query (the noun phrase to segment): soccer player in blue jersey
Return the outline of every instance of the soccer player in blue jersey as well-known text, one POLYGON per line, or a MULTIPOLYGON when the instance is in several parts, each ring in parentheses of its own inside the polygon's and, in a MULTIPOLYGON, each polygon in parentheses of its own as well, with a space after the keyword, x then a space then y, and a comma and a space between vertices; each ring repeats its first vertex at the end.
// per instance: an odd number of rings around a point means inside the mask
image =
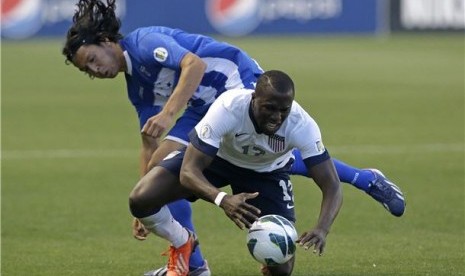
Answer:
MULTIPOLYGON (((326 243, 326 238, 342 204, 342 191, 337 173, 329 154, 324 145, 318 124, 294 100, 294 83, 288 75, 280 71, 273 70, 263 73, 259 78, 255 89, 236 89, 225 92, 213 103, 206 114, 190 133, 190 142, 185 150, 175 151, 143 177, 132 191, 130 197, 130 208, 133 215, 138 218, 149 231, 173 243, 168 275, 179 276, 187 275, 185 264, 191 251, 195 248, 197 241, 196 236, 184 228, 174 219, 165 205, 174 200, 185 198, 193 199, 200 198, 217 205, 222 208, 228 217, 241 229, 248 228, 261 215, 277 214, 295 222, 293 191, 289 171, 294 160, 293 149, 299 149, 309 177, 313 179, 322 192, 322 201, 318 219, 314 227, 300 235, 297 242, 306 248, 314 247, 315 253, 322 254, 326 243), (230 184, 233 194, 229 195, 219 189, 230 184)), ((294 258, 284 264, 264 266, 261 272, 265 275, 291 275, 294 265, 294 258)))
MULTIPOLYGON (((163 27, 148 27, 138 29, 123 37, 119 32, 120 23, 114 12, 116 6, 113 0, 104 3, 99 0, 80 0, 77 5, 78 8, 73 18, 73 24, 69 30, 63 52, 67 61, 93 78, 114 78, 120 73, 124 73, 126 79, 128 96, 137 111, 140 123, 142 144, 140 159, 141 176, 145 174, 171 152, 185 146, 189 141, 188 133, 200 120, 217 97, 227 90, 239 88, 253 89, 257 79, 263 72, 256 62, 242 50, 232 45, 218 41, 206 36, 186 33, 180 30, 163 27), (182 110, 183 112, 172 128, 168 129, 182 110), (160 142, 160 137, 167 131, 166 136, 160 142)), ((404 213, 405 203, 402 192, 378 170, 355 168, 333 158, 341 182, 349 183, 367 193, 380 203, 393 215, 400 216, 404 213)), ((180 200, 169 205, 171 212, 180 223, 193 231, 190 205, 186 200, 180 200)), ((191 260, 191 270, 206 274, 191 274, 194 275, 209 275, 209 270, 200 253, 197 249, 191 260)), ((306 176, 306 168, 299 151, 295 151, 296 160, 291 169, 291 173, 306 176)), ((147 233, 136 219, 134 225, 134 236, 139 239, 144 239, 147 233)))

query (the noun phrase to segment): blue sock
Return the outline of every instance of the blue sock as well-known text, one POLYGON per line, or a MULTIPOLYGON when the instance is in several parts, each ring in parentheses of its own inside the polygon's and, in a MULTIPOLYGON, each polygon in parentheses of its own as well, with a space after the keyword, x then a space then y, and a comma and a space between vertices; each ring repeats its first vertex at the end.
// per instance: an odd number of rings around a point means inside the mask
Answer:
MULTIPOLYGON (((364 191, 367 191, 371 181, 375 178, 374 174, 370 171, 356 168, 348 165, 341 161, 333 158, 333 161, 341 182, 353 185, 353 186, 364 191)), ((294 150, 293 153, 296 159, 291 168, 290 173, 293 175, 299 175, 303 176, 308 177, 307 173, 307 169, 298 150, 294 150)))
POLYGON ((363 169, 359 169, 351 166, 337 159, 333 159, 334 164, 335 166, 341 182, 351 184, 357 188, 367 192, 370 185, 370 181, 374 180, 375 176, 370 170, 363 169))
MULTIPOLYGON (((172 215, 182 226, 187 228, 192 231, 195 232, 192 220, 192 210, 190 204, 187 200, 179 200, 168 204, 168 206, 172 215)), ((192 254, 189 261, 189 267, 193 269, 200 267, 204 265, 204 259, 201 253, 200 246, 197 246, 195 250, 192 254)))
POLYGON ((291 167, 290 172, 291 175, 299 175, 303 176, 308 177, 308 172, 307 168, 302 159, 300 151, 299 151, 295 149, 294 148, 293 153, 295 157, 295 160, 291 167))

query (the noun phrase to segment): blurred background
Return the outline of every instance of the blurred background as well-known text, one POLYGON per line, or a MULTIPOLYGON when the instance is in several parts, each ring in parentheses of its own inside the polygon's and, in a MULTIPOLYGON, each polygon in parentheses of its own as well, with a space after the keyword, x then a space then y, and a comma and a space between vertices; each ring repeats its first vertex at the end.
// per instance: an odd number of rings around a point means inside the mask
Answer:
MULTIPOLYGON (((357 1, 343 0, 207 0, 188 1, 178 0, 136 1, 117 0, 117 13, 123 23, 122 32, 126 33, 140 26, 161 25, 184 29, 189 32, 213 35, 218 34, 229 36, 293 34, 297 35, 320 34, 354 34, 377 35, 393 32, 447 31, 452 32, 464 32, 464 0, 361 0, 357 1)), ((1 28, 3 38, 14 39, 24 39, 36 37, 44 37, 63 36, 70 24, 76 1, 66 0, 3 0, 1 4, 2 9, 1 28)))
MULTIPOLYGON (((465 229, 464 124, 464 62, 465 0, 175 0, 137 1, 117 0, 117 14, 121 18, 123 35, 142 26, 164 25, 213 36, 241 47, 265 69, 279 69, 289 73, 296 83, 297 100, 319 123, 327 147, 333 156, 354 166, 379 168, 402 189, 407 199, 406 213, 400 218, 393 217, 367 195, 348 185, 344 185, 344 204, 329 236, 325 257, 320 258, 298 248, 295 275, 464 275, 465 229)), ((154 237, 140 243, 131 237, 131 218, 127 204, 128 195, 138 179, 138 159, 140 139, 136 114, 127 98, 124 75, 110 80, 91 80, 71 65, 66 65, 61 50, 67 29, 70 25, 76 2, 71 0, 1 0, 1 275, 141 275, 145 271, 165 264, 166 258, 159 255, 168 244, 154 237)), ((203 250, 214 275, 259 275, 259 265, 249 256, 245 243, 245 232, 237 229, 221 210, 208 203, 198 201, 193 205, 195 222, 203 250)), ((308 230, 318 217, 320 192, 310 179, 294 176, 292 180, 296 199, 297 227, 299 233, 308 230)))

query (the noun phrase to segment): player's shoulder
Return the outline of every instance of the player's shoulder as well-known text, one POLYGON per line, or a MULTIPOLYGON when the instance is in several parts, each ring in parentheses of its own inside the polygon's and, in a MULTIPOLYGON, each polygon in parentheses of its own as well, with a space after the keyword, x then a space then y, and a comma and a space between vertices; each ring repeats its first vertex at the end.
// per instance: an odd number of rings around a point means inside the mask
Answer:
POLYGON ((139 28, 133 31, 126 35, 125 36, 121 42, 125 49, 133 55, 138 55, 142 53, 144 49, 147 49, 146 45, 152 41, 154 40, 149 37, 155 37, 155 33, 151 32, 151 28, 147 27, 142 27, 144 28, 139 28))
POLYGON ((317 123, 305 109, 298 103, 294 100, 291 110, 287 119, 287 125, 286 129, 291 130, 291 133, 303 131, 312 131, 315 129, 320 129, 317 123))
POLYGON ((299 122, 310 120, 313 120, 310 115, 298 102, 294 100, 292 105, 290 115, 289 113, 289 118, 294 121, 299 122))
POLYGON ((148 62, 153 59, 155 54, 155 50, 157 50, 166 56, 166 52, 170 50, 166 48, 166 45, 170 45, 170 32, 175 30, 166 27, 156 26, 152 26, 150 27, 145 27, 139 28, 126 35, 122 41, 121 44, 131 57, 144 61, 148 62))
POLYGON ((152 44, 162 42, 171 37, 176 30, 171 28, 160 26, 151 26, 145 27, 138 28, 126 35, 124 39, 127 43, 134 45, 140 49, 149 46, 149 49, 152 44))

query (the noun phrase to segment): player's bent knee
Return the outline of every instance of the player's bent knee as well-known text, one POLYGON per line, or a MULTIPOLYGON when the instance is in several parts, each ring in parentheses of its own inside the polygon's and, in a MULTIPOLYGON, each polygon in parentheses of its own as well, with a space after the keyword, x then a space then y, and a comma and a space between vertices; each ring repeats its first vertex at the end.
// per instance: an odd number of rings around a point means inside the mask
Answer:
POLYGON ((130 195, 129 198, 129 207, 131 212, 134 217, 140 218, 145 217, 145 215, 148 211, 148 209, 141 196, 136 192, 138 191, 133 190, 130 195))
POLYGON ((155 168, 142 177, 129 195, 129 206, 132 214, 138 218, 149 216, 155 213, 163 206, 167 204, 176 196, 172 195, 177 192, 174 188, 177 181, 177 177, 167 170, 161 167, 155 167, 155 168))
POLYGON ((140 197, 133 196, 133 194, 131 194, 129 198, 129 208, 131 212, 132 215, 137 218, 143 218, 151 215, 157 212, 162 207, 157 204, 148 203, 148 202, 144 200, 140 200, 140 197))
POLYGON ((129 207, 131 212, 134 217, 140 218, 145 217, 151 215, 158 210, 163 206, 157 198, 156 194, 151 192, 151 190, 144 184, 142 179, 134 188, 131 192, 129 196, 129 207))

